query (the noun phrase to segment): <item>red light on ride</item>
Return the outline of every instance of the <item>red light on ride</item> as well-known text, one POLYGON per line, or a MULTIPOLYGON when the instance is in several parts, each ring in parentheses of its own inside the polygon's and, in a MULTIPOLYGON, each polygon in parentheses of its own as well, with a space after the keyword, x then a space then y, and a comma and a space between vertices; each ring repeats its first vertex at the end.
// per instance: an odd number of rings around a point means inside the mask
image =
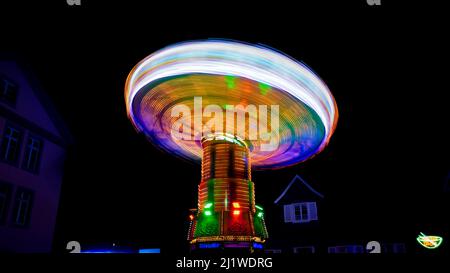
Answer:
POLYGON ((240 206, 239 202, 232 202, 233 211, 233 215, 236 216, 240 215, 240 206))
POLYGON ((194 219, 194 215, 190 214, 192 215, 189 215, 190 222, 191 221, 195 220, 194 219))

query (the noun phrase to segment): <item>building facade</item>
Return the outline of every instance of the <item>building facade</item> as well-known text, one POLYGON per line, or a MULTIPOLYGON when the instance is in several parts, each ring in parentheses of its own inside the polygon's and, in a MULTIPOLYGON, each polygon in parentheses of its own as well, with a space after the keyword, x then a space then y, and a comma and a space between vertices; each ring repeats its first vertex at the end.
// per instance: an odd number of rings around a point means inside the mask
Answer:
POLYGON ((344 238, 335 238, 331 240, 327 235, 327 229, 321 225, 321 220, 324 216, 324 195, 316 190, 300 176, 296 175, 290 182, 274 203, 272 219, 274 223, 271 227, 277 230, 271 233, 271 237, 267 246, 266 252, 271 253, 305 254, 310 253, 322 254, 345 253, 351 254, 366 253, 406 253, 406 247, 404 243, 385 241, 372 241, 356 242, 348 241, 344 238), (337 245, 336 242, 342 242, 337 245))
POLYGON ((34 253, 51 251, 57 212, 67 146, 70 141, 70 136, 48 99, 42 91, 33 75, 26 65, 15 57, 0 55, 0 252, 34 253))
POLYGON ((300 176, 296 175, 290 182, 274 203, 273 212, 273 226, 277 230, 271 233, 271 237, 267 246, 266 252, 283 253, 316 253, 322 248, 318 245, 317 238, 321 237, 321 231, 319 222, 321 206, 321 203, 324 197, 322 194, 314 189, 304 180, 300 176))

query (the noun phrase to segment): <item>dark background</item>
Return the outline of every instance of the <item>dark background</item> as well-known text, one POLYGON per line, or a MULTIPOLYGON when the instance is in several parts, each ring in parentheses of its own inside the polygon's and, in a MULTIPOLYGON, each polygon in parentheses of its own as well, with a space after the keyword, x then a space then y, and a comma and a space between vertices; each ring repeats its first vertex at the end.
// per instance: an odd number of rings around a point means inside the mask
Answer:
MULTIPOLYGON (((160 151, 134 130, 126 115, 123 91, 126 77, 134 65, 146 56, 163 47, 180 41, 210 38, 224 38, 268 45, 306 63, 326 82, 336 99, 340 114, 336 131, 328 147, 320 154, 305 163, 281 170, 253 172, 257 202, 269 208, 296 173, 325 195, 326 208, 319 217, 327 235, 316 240, 350 244, 357 241, 386 240, 408 243, 415 247, 415 238, 420 231, 449 238, 449 223, 448 194, 443 191, 449 170, 447 75, 444 60, 448 58, 448 19, 439 13, 443 8, 421 3, 383 1, 380 7, 368 6, 365 1, 313 1, 299 1, 289 4, 277 1, 273 3, 209 2, 155 4, 150 1, 82 1, 82 7, 68 7, 64 0, 50 4, 43 1, 3 5, 1 11, 1 35, 0 50, 16 52, 29 62, 71 131, 74 139, 67 159, 54 244, 56 252, 64 252, 67 241, 76 240, 82 243, 131 243, 149 247, 160 247, 165 253, 179 253, 185 250, 187 210, 196 205, 200 166, 179 159, 160 151)), ((268 214, 269 232, 277 232, 277 227, 270 225, 272 215, 268 214)))

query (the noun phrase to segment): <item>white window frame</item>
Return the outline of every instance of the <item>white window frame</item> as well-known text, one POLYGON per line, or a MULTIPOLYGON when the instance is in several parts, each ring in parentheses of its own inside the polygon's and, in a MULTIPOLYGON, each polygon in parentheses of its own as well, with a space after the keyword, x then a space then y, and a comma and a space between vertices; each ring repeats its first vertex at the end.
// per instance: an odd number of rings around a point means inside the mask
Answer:
POLYGON ((21 142, 21 137, 22 131, 10 125, 6 125, 5 128, 3 137, 1 145, 3 145, 3 142, 6 142, 6 147, 4 152, 5 153, 0 156, 4 157, 1 159, 12 163, 16 163, 18 162, 20 158, 21 142), (12 161, 9 161, 8 158, 11 152, 10 150, 11 148, 12 142, 15 142, 17 146, 17 151, 16 149, 15 153, 16 158, 12 161), (15 133, 17 133, 17 137, 14 136, 15 133))
POLYGON ((284 205, 284 219, 285 223, 304 223, 316 220, 318 220, 317 211, 317 207, 316 202, 302 202, 300 203, 295 203, 284 205), (299 213, 300 214, 296 214, 296 208, 299 213))
POLYGON ((17 210, 15 215, 14 224, 20 226, 26 226, 29 221, 31 217, 29 213, 31 209, 32 204, 33 192, 23 190, 19 192, 19 193, 16 200, 17 204, 17 210))
MULTIPOLYGON (((0 77, 0 84, 4 86, 3 87, 1 91, 0 98, 7 95, 9 92, 13 92, 11 90, 11 87, 18 89, 18 85, 14 82, 4 77, 0 77)), ((15 95, 15 100, 16 101, 12 102, 5 100, 6 101, 9 103, 15 103, 17 100, 17 93, 15 95)), ((17 90, 15 91, 17 92, 17 90)))
POLYGON ((40 162, 40 155, 41 157, 43 143, 42 140, 32 136, 29 136, 26 144, 25 151, 25 155, 23 161, 23 165, 25 169, 35 172, 37 172, 39 168, 40 162), (34 165, 30 166, 31 165, 31 161, 33 156, 35 157, 35 161, 34 165))

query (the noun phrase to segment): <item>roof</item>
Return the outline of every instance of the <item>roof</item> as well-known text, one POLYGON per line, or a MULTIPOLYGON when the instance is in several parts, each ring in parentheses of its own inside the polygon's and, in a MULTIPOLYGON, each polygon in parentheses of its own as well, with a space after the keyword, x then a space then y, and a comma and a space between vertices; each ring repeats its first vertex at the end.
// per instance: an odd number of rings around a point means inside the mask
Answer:
POLYGON ((71 133, 47 94, 44 91, 39 81, 35 75, 31 66, 19 55, 14 53, 8 52, 0 52, 0 60, 9 61, 15 62, 27 80, 30 85, 32 90, 44 108, 51 120, 54 125, 60 134, 65 145, 73 143, 73 138, 71 133))
POLYGON ((305 186, 313 193, 317 195, 318 197, 323 198, 324 198, 323 194, 317 191, 302 178, 301 176, 297 175, 296 175, 287 186, 280 196, 274 201, 274 204, 276 204, 282 199, 292 186, 295 182, 300 183, 305 186))

